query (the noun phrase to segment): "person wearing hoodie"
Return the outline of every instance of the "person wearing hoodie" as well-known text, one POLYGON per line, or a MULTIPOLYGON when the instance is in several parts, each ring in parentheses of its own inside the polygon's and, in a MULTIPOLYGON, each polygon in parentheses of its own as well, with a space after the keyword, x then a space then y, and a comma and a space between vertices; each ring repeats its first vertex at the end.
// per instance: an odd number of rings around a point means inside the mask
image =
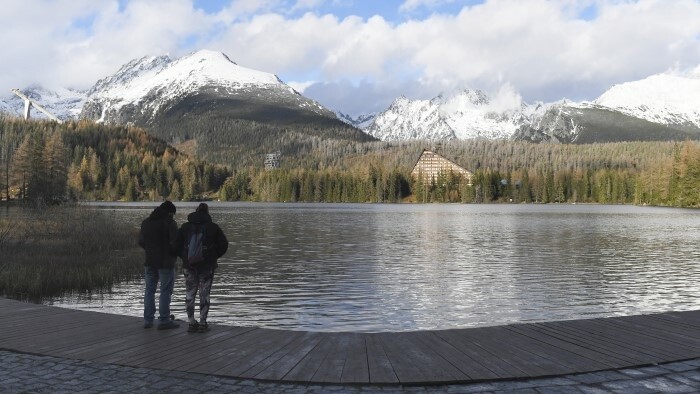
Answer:
POLYGON ((149 217, 142 221, 138 242, 145 252, 144 329, 153 327, 156 309, 155 304, 155 294, 159 282, 160 284, 159 308, 159 320, 158 329, 177 329, 180 325, 173 321, 170 311, 170 306, 174 283, 177 255, 174 248, 177 231, 177 224, 173 218, 176 211, 175 205, 171 201, 166 201, 153 210, 149 217))
POLYGON ((200 203, 195 212, 188 215, 188 222, 182 225, 177 234, 175 246, 183 262, 183 270, 185 278, 186 294, 186 307, 189 323, 188 332, 205 332, 209 329, 207 320, 210 304, 210 292, 215 271, 217 267, 217 259, 226 253, 228 246, 228 240, 219 226, 211 220, 207 203, 200 203), (195 299, 199 292, 200 310, 200 321, 195 320, 195 299), (194 249, 202 250, 202 253, 195 252, 194 249))

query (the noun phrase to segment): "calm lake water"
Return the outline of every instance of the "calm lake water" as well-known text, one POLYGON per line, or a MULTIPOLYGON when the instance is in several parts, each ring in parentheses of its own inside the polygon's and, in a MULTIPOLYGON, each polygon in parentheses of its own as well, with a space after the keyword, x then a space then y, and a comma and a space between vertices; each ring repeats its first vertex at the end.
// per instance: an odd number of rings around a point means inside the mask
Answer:
MULTIPOLYGON (((700 309, 700 210, 620 206, 576 205, 436 205, 211 203, 210 212, 232 242, 229 251, 220 261, 212 293, 212 305, 209 319, 211 323, 318 331, 402 331, 467 327, 700 309)), ((45 302, 57 306, 141 316, 143 281, 116 286, 110 294, 66 297, 45 302)), ((93 209, 106 210, 137 226, 155 205, 134 204, 92 204, 93 209)), ((179 274, 172 305, 175 314, 184 319, 184 281, 179 274)), ((180 225, 197 204, 179 203, 177 220, 180 225)))

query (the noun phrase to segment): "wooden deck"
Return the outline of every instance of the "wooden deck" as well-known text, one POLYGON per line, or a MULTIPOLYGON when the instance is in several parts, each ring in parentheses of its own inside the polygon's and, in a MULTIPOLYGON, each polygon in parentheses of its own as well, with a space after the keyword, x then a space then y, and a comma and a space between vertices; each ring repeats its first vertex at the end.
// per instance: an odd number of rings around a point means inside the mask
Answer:
POLYGON ((325 333, 224 326, 213 326, 210 332, 203 334, 187 334, 185 324, 175 330, 143 329, 141 318, 72 310, 26 303, 0 298, 0 317, 4 324, 0 338, 0 349, 139 367, 195 372, 233 377, 301 383, 384 384, 439 384, 561 375, 645 365, 700 357, 700 311, 663 313, 651 315, 463 329, 393 333, 325 333))

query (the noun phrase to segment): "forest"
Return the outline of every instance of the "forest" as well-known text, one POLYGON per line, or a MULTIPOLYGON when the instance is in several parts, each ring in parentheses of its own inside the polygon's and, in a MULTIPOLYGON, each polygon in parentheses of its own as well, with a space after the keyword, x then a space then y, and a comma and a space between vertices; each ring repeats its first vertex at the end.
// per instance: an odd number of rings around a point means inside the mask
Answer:
MULTIPOLYGON (((195 146, 196 157, 178 150, 137 127, 109 126, 82 121, 64 123, 0 119, 0 184, 3 198, 55 201, 70 200, 105 200, 109 201, 218 199, 228 201, 432 203, 595 203, 695 207, 700 206, 700 145, 696 142, 624 142, 593 144, 564 144, 477 140, 441 142, 421 141, 397 142, 362 141, 333 138, 332 133, 308 135, 300 129, 285 133, 282 141, 287 148, 283 150, 280 168, 268 170, 263 167, 264 149, 244 145, 242 140, 228 146, 225 138, 221 141, 216 154, 208 155, 200 150, 215 143, 213 138, 186 141, 195 146), (430 149, 472 172, 471 180, 446 172, 429 182, 413 179, 410 174, 423 149, 430 149)), ((257 142, 270 140, 268 135, 257 142)))
POLYGON ((2 154, 3 180, 1 180, 3 200, 7 198, 28 201, 59 202, 69 200, 97 200, 116 201, 161 200, 165 198, 176 200, 193 200, 203 198, 207 191, 217 190, 231 174, 226 167, 207 163, 182 154, 164 142, 150 135, 144 130, 136 127, 108 126, 87 121, 59 123, 44 121, 28 121, 16 119, 0 119, 0 150, 2 154))

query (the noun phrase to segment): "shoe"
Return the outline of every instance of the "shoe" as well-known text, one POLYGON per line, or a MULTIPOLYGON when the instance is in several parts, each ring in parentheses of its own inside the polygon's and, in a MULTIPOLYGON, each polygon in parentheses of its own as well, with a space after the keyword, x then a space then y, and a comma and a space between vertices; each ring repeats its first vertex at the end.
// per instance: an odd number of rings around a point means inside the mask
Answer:
POLYGON ((144 329, 152 328, 153 326, 153 322, 151 321, 147 321, 145 322, 144 323, 144 329))
POLYGON ((198 331, 196 332, 203 333, 209 331, 208 323, 206 322, 201 322, 203 323, 199 323, 198 327, 198 331))
POLYGON ((179 324, 174 322, 175 321, 170 320, 169 322, 159 324, 157 328, 158 330, 173 329, 179 328, 179 324))
POLYGON ((189 323, 188 329, 187 331, 191 333, 194 332, 198 332, 200 325, 197 321, 192 322, 194 323, 189 323))

